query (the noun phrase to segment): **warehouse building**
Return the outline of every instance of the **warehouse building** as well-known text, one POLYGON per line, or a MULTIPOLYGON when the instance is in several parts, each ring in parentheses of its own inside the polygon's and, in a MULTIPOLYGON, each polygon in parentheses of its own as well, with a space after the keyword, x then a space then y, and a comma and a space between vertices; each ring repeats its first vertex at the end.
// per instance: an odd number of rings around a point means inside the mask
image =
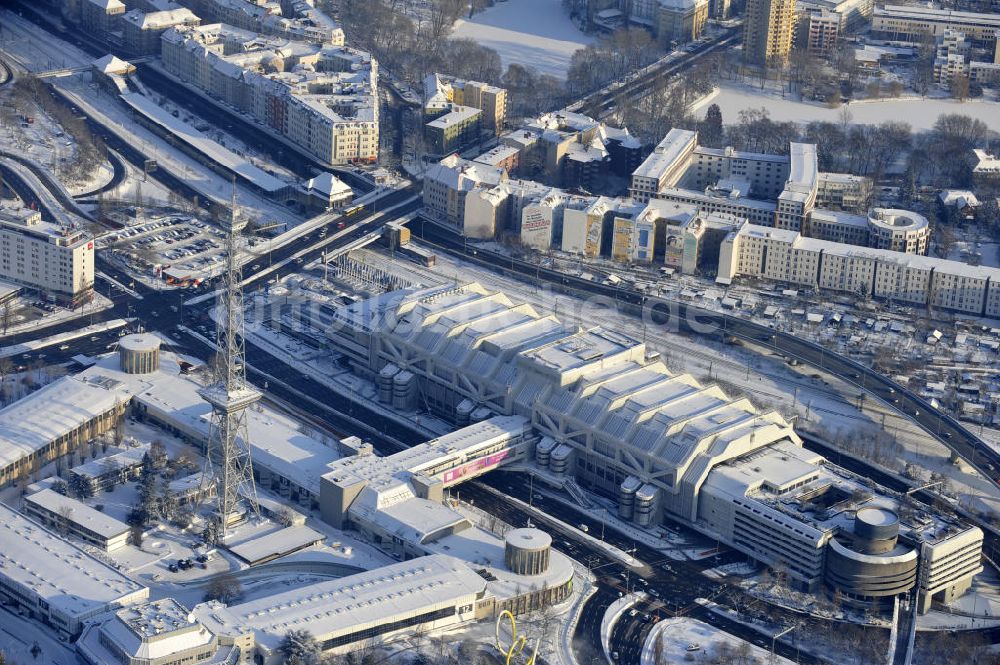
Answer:
POLYGON ((80 632, 84 621, 114 609, 147 600, 149 590, 108 565, 103 563, 14 510, 0 504, 0 595, 7 604, 16 607, 55 630, 63 637, 72 638, 80 632))

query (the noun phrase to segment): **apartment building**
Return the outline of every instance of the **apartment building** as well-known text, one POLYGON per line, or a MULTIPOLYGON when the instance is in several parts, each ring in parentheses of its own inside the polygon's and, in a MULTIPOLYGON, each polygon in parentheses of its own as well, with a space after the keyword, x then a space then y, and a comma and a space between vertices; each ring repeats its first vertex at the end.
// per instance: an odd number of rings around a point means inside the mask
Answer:
POLYGON ((80 17, 81 27, 87 32, 104 38, 119 28, 119 22, 126 12, 126 5, 120 0, 80 0, 80 17))
POLYGON ((803 33, 801 38, 808 52, 815 55, 824 56, 828 55, 835 50, 841 33, 841 26, 844 21, 842 16, 836 12, 825 9, 807 12, 804 19, 799 25, 803 33))
POLYGON ((127 53, 134 56, 157 55, 161 52, 161 37, 170 28, 176 26, 198 26, 201 22, 200 18, 186 8, 180 8, 166 11, 148 12, 134 9, 123 15, 122 26, 123 45, 127 53))
POLYGON ((308 0, 295 0, 291 2, 250 2, 246 0, 188 0, 184 3, 207 22, 225 24, 249 31, 277 36, 293 40, 306 41, 322 45, 345 46, 345 37, 342 27, 325 13, 315 8, 314 3, 308 0), (284 15, 283 8, 288 9, 288 14, 284 15))
POLYGON ((1000 182, 1000 158, 981 149, 973 149, 973 155, 975 163, 972 170, 972 175, 974 180, 979 186, 988 185, 1000 182))
POLYGON ((73 307, 88 301, 92 296, 94 280, 94 240, 82 230, 43 221, 40 212, 22 206, 6 205, 0 208, 0 278, 38 291, 45 297, 73 307))
POLYGON ((638 202, 645 203, 667 187, 675 187, 686 171, 693 153, 697 147, 697 132, 676 128, 672 128, 657 145, 649 156, 632 173, 629 195, 638 202))
POLYGON ((666 46, 674 43, 683 44, 700 38, 706 25, 709 13, 709 0, 659 0, 659 7, 657 18, 655 34, 660 44, 666 46))
POLYGON ((436 155, 445 155, 477 142, 480 138, 483 113, 480 109, 467 106, 453 105, 449 111, 426 124, 424 129, 427 151, 436 155))
POLYGON ((507 181, 507 173, 501 169, 463 159, 455 155, 450 155, 428 169, 424 177, 423 200, 425 208, 437 216, 457 226, 463 222, 466 210, 466 197, 471 191, 492 188, 507 181))
MULTIPOLYGON (((615 3, 618 9, 626 13, 629 22, 648 28, 664 48, 672 43, 682 44, 699 38, 707 21, 710 9, 710 0, 619 0, 615 3)), ((728 12, 728 2, 724 10, 728 12)))
POLYGON ((743 54, 745 61, 760 65, 767 65, 773 62, 786 62, 791 49, 795 30, 795 0, 747 0, 744 23, 743 54))
POLYGON ((253 118, 265 130, 276 133, 325 166, 352 163, 371 163, 377 160, 379 145, 378 101, 377 96, 378 65, 370 54, 349 47, 300 42, 289 42, 220 24, 178 26, 168 29, 161 40, 163 66, 173 76, 253 118))
POLYGON ((464 80, 435 73, 427 76, 424 81, 424 119, 435 119, 448 112, 454 105, 471 107, 482 111, 482 127, 491 130, 496 137, 502 132, 506 120, 507 106, 507 93, 506 89, 480 82, 464 80))
POLYGON ((745 223, 725 237, 720 252, 718 279, 725 284, 740 276, 764 279, 849 293, 864 297, 874 297, 928 307, 935 307, 977 316, 1000 317, 1000 269, 968 265, 964 263, 886 249, 859 247, 826 240, 804 237, 798 233, 745 223))
POLYGON ((916 5, 887 5, 873 9, 871 28, 873 34, 891 40, 919 43, 928 35, 935 38, 943 36, 946 30, 962 32, 975 45, 990 48, 994 46, 997 40, 996 34, 1000 27, 1000 15, 996 14, 967 12, 927 8, 916 5))

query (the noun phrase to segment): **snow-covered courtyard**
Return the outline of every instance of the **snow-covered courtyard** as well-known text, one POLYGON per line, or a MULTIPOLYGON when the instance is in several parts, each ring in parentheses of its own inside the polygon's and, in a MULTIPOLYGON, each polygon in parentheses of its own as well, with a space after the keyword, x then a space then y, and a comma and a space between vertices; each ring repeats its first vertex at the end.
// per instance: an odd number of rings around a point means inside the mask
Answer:
POLYGON ((843 107, 850 112, 852 122, 860 124, 876 124, 887 121, 906 121, 916 131, 930 130, 941 114, 963 114, 981 120, 994 130, 1000 130, 1000 103, 992 101, 980 101, 972 100, 961 103, 954 99, 908 98, 856 101, 839 108, 833 108, 818 102, 801 102, 789 97, 782 97, 779 91, 768 88, 762 90, 758 87, 727 82, 694 105, 693 112, 701 116, 710 103, 719 104, 724 122, 730 124, 737 122, 739 112, 746 109, 766 108, 772 120, 781 122, 788 121, 803 123, 815 121, 842 122, 843 107))
POLYGON ((456 21, 453 37, 470 39, 499 52, 504 68, 514 63, 532 67, 542 73, 564 78, 568 71, 573 52, 594 41, 574 25, 565 11, 560 0, 507 0, 467 20, 456 21))

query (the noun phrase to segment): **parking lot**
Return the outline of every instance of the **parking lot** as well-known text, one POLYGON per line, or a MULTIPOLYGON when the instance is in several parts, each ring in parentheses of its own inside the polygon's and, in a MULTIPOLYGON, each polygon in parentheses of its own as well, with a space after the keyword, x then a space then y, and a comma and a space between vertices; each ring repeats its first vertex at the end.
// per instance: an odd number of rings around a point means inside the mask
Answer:
POLYGON ((197 283, 215 274, 221 266, 224 256, 223 233, 211 224, 180 212, 143 218, 138 224, 133 216, 131 225, 103 236, 98 247, 136 278, 163 286, 186 286, 193 282, 197 283))

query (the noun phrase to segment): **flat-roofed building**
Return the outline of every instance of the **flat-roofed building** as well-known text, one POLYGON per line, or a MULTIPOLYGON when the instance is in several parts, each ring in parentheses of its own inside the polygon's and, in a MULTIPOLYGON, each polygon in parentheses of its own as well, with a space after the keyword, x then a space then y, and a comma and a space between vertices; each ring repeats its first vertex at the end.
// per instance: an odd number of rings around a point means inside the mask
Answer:
POLYGON ((871 27, 872 33, 893 40, 918 43, 927 36, 940 37, 948 30, 961 32, 973 42, 983 47, 992 48, 996 42, 996 34, 1000 27, 1000 15, 987 13, 978 13, 922 7, 915 5, 886 5, 874 8, 871 27))
POLYGON ((194 617, 191 611, 172 599, 166 598, 125 608, 99 618, 88 624, 76 644, 77 655, 88 665, 106 665, 113 662, 131 665, 231 665, 239 660, 240 655, 235 645, 221 646, 218 638, 194 617))
POLYGON ((0 594, 9 604, 22 609, 32 617, 46 624, 65 637, 76 637, 85 621, 116 608, 144 601, 148 598, 149 590, 109 565, 102 562, 18 512, 0 503, 0 594))
POLYGON ((23 512, 58 533, 67 535, 108 552, 114 551, 128 544, 130 526, 97 510, 78 500, 58 493, 51 489, 44 489, 23 499, 23 512))
POLYGON ((718 277, 726 283, 739 276, 769 279, 793 284, 811 286, 868 297, 876 297, 929 307, 936 307, 978 316, 996 316, 1000 311, 1000 269, 981 266, 971 266, 964 263, 893 250, 858 246, 805 237, 795 232, 777 230, 750 224, 744 224, 726 236, 721 247, 718 277))
POLYGON ((676 185, 686 170, 691 156, 697 146, 697 133, 693 131, 673 128, 655 148, 652 152, 632 174, 629 195, 643 204, 664 189, 676 185))
POLYGON ((456 627, 492 613, 492 599, 486 596, 487 581, 459 559, 444 555, 432 555, 394 564, 334 580, 322 581, 301 589, 288 591, 230 606, 214 601, 196 606, 192 611, 197 620, 225 643, 235 643, 262 665, 276 665, 283 662, 280 646, 290 626, 310 632, 324 652, 344 653, 356 650, 362 645, 386 643, 403 634, 456 627))
POLYGON ((27 207, 4 205, 0 210, 0 279, 16 283, 38 291, 45 296, 72 306, 84 303, 92 297, 94 280, 94 239, 81 229, 43 221, 40 213, 27 207))
POLYGON ((844 211, 859 214, 867 210, 871 197, 873 184, 871 178, 850 174, 820 172, 818 177, 816 201, 816 207, 844 211))
POLYGON ((112 429, 124 414, 129 397, 120 389, 118 382, 97 379, 89 380, 76 376, 61 378, 0 410, 0 486, 27 479, 32 472, 64 455, 74 451, 94 438, 112 429))
POLYGON ((165 31, 160 43, 163 68, 174 77, 249 116, 264 129, 279 135, 324 165, 374 162, 378 157, 379 103, 377 97, 378 63, 369 53, 348 47, 311 42, 289 41, 216 23, 197 26, 175 26, 165 31))
POLYGON ((424 129, 428 150, 434 155, 445 155, 459 150, 479 140, 483 113, 480 109, 466 106, 452 105, 450 110, 427 123, 424 129))

